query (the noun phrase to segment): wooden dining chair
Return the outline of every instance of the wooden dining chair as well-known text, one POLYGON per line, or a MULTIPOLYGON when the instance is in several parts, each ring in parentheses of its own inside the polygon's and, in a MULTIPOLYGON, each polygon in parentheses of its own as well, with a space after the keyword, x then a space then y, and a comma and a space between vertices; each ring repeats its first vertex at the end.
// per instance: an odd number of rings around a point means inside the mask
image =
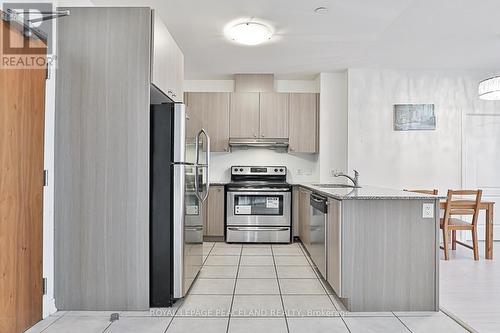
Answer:
POLYGON ((412 192, 426 194, 434 195, 438 195, 438 190, 436 189, 431 190, 423 189, 406 189, 403 191, 412 192))
POLYGON ((448 192, 444 217, 440 219, 440 227, 443 231, 443 247, 445 260, 449 260, 449 255, 448 244, 450 240, 450 231, 452 234, 452 249, 456 250, 456 244, 472 249, 474 254, 474 260, 479 260, 477 229, 477 224, 479 212, 479 206, 481 202, 482 192, 481 190, 449 190, 448 192), (472 233, 473 245, 471 246, 456 239, 456 230, 470 230, 472 233), (458 217, 468 216, 472 216, 472 222, 468 222, 453 216, 460 216, 458 217))

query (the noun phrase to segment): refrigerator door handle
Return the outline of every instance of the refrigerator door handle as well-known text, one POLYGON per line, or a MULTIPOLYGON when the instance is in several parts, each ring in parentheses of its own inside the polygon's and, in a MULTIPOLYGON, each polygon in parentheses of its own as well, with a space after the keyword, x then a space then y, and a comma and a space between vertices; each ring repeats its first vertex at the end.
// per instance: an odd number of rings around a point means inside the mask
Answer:
POLYGON ((196 135, 195 142, 195 154, 196 158, 194 166, 195 176, 194 182, 195 190, 195 194, 196 196, 200 202, 200 205, 203 201, 201 195, 200 197, 199 186, 199 182, 198 184, 199 178, 199 174, 198 170, 199 164, 199 153, 200 135, 201 131, 196 135))
POLYGON ((211 145, 210 138, 205 129, 200 130, 205 134, 206 138, 207 147, 206 148, 206 194, 202 201, 204 201, 208 198, 210 185, 210 159, 211 145))
POLYGON ((199 199, 201 203, 205 201, 208 197, 210 184, 209 178, 210 166, 210 138, 206 131, 202 128, 197 135, 195 143, 196 147, 196 153, 195 176, 195 190, 197 198, 199 199), (198 167, 202 167, 206 168, 206 192, 204 196, 201 196, 199 190, 199 178, 198 167), (200 164, 200 158, 199 154, 200 150, 199 148, 200 142, 200 137, 203 133, 206 138, 207 147, 206 148, 206 164, 200 164))

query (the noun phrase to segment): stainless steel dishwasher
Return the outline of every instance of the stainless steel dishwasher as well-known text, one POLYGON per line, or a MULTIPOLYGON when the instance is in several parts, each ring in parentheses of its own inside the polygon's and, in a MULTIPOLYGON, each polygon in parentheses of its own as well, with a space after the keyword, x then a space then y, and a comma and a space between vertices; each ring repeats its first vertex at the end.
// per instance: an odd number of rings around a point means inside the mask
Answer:
POLYGON ((309 227, 310 235, 310 247, 308 250, 312 260, 314 262, 324 279, 328 278, 326 274, 327 273, 326 264, 327 260, 326 255, 326 236, 327 214, 327 198, 314 193, 312 193, 310 197, 310 204, 311 208, 310 213, 310 223, 309 227))

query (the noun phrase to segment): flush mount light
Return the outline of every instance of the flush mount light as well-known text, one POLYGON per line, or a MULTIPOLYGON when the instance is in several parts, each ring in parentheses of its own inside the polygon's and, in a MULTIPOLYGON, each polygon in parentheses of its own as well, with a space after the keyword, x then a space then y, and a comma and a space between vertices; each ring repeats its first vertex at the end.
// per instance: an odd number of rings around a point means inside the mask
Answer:
POLYGON ((245 23, 240 23, 233 26, 229 29, 228 34, 229 38, 239 43, 246 45, 257 45, 262 43, 268 40, 272 37, 273 33, 272 29, 268 26, 264 24, 255 22, 243 22, 245 23))
POLYGON ((500 100, 500 76, 496 76, 491 78, 484 80, 479 83, 478 94, 479 92, 479 98, 485 100, 500 100))

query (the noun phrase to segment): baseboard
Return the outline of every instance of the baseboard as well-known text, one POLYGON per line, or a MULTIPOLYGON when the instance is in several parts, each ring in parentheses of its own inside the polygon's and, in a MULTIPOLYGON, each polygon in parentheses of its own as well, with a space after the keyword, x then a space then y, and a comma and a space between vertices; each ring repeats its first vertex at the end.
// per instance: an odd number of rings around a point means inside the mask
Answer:
POLYGON ((43 318, 45 318, 54 313, 57 312, 57 309, 55 305, 55 300, 54 298, 49 296, 50 295, 44 295, 43 298, 42 317, 43 318))
POLYGON ((224 242, 224 236, 204 236, 203 239, 206 242, 224 242))

